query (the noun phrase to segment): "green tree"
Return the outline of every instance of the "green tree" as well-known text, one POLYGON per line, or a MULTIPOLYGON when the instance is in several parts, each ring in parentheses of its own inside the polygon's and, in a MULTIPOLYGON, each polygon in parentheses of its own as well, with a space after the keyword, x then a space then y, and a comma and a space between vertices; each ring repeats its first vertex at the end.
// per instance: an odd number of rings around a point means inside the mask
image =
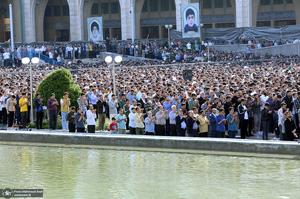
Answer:
POLYGON ((80 96, 81 91, 79 86, 75 84, 74 79, 73 81, 72 74, 66 69, 59 69, 54 71, 45 78, 39 85, 36 93, 41 93, 41 95, 44 100, 45 106, 50 97, 51 93, 55 93, 55 98, 59 101, 63 96, 64 92, 68 92, 69 93, 69 97, 71 101, 71 106, 76 106, 74 107, 78 107, 77 100, 80 96))

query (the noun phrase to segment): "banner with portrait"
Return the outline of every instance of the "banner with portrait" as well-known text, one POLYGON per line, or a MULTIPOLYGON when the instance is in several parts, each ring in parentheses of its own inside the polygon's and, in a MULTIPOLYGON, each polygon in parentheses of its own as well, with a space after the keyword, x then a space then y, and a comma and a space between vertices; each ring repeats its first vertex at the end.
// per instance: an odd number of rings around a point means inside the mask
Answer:
POLYGON ((91 18, 87 18, 88 37, 88 40, 94 42, 98 42, 103 40, 103 28, 102 17, 89 17, 91 18))
POLYGON ((199 3, 192 3, 190 4, 183 4, 181 5, 182 21, 182 37, 185 38, 196 37, 200 37, 200 30, 199 23, 200 25, 199 10, 199 3))

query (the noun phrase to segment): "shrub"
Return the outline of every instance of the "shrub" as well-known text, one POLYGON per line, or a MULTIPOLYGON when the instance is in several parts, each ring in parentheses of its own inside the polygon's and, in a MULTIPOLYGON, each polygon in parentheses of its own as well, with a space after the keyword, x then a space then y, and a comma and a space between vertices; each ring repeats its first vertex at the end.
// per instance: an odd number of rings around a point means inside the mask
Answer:
POLYGON ((55 98, 59 101, 63 96, 64 92, 68 92, 69 93, 69 97, 71 101, 71 106, 77 106, 77 100, 80 96, 81 91, 79 86, 75 84, 72 76, 70 72, 66 69, 59 69, 54 71, 50 74, 44 79, 42 81, 39 85, 36 93, 41 93, 41 95, 44 100, 45 106, 52 92, 53 93, 55 94, 55 98))

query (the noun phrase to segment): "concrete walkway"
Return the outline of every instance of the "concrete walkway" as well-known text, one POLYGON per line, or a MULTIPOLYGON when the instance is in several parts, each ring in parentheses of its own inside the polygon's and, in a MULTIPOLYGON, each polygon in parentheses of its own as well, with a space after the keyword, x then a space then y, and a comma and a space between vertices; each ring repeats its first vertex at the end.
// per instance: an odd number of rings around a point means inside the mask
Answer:
MULTIPOLYGON (((268 141, 248 139, 244 140, 240 139, 210 138, 200 138, 161 136, 128 135, 108 134, 107 132, 94 134, 80 133, 71 133, 67 132, 42 130, 38 131, 23 131, 7 130, 5 131, 0 131, 0 142, 12 142, 31 143, 47 145, 48 144, 78 145, 112 147, 120 147, 125 149, 130 148, 142 148, 150 150, 155 149, 174 149, 176 150, 211 151, 227 153, 228 152, 243 153, 273 154, 278 155, 292 155, 292 159, 300 159, 300 144, 296 142, 273 141, 269 140, 268 141)), ((268 157, 273 157, 269 155, 265 155, 268 157)))

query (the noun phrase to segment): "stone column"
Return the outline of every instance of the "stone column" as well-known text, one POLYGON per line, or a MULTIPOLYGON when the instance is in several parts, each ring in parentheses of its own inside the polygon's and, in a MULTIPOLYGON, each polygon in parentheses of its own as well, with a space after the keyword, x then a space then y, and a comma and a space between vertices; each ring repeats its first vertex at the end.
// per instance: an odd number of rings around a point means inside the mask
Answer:
POLYGON ((125 40, 129 38, 132 38, 131 27, 131 12, 130 14, 131 8, 131 0, 129 3, 128 0, 120 0, 121 17, 121 26, 122 36, 122 40, 125 40))
POLYGON ((83 9, 79 7, 80 4, 78 0, 68 0, 69 5, 70 21, 70 41, 79 40, 83 39, 82 38, 81 26, 80 19, 80 9, 83 9))
POLYGON ((236 27, 248 27, 252 26, 252 5, 251 0, 236 0, 236 27))
POLYGON ((35 26, 34 21, 35 23, 34 16, 34 10, 32 5, 35 5, 36 2, 33 0, 23 0, 23 23, 26 24, 23 29, 24 33, 24 42, 34 42, 36 38, 35 37, 35 31, 32 30, 35 30, 35 26))
POLYGON ((293 2, 295 14, 296 20, 296 24, 299 25, 300 25, 300 1, 294 0, 293 2))

